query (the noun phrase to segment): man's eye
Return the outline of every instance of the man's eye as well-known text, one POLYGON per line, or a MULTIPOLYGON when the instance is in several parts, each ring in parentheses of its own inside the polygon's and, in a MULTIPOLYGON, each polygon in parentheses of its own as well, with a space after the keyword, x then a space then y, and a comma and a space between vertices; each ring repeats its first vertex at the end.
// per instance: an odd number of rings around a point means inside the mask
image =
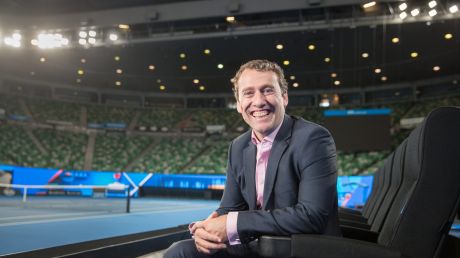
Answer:
POLYGON ((249 91, 245 91, 244 93, 243 91, 243 96, 248 97, 253 95, 253 93, 249 91))
POLYGON ((272 94, 274 92, 273 88, 268 88, 264 89, 263 93, 266 95, 268 94, 272 94))

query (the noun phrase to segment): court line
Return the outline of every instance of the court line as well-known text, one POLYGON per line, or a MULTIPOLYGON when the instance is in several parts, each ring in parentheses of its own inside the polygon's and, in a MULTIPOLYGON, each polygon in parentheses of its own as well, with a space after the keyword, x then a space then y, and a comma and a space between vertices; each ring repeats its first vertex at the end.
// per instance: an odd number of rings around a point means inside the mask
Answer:
POLYGON ((78 220, 94 219, 105 218, 124 217, 122 216, 138 215, 155 214, 173 212, 180 212, 198 210, 203 210, 211 208, 217 208, 215 207, 205 206, 207 207, 201 207, 185 208, 166 210, 144 212, 132 213, 113 214, 99 215, 95 215, 83 216, 75 218, 50 219, 42 220, 31 221, 21 222, 15 222, 0 224, 0 228, 2 227, 35 224, 47 223, 56 222, 60 222, 78 220))

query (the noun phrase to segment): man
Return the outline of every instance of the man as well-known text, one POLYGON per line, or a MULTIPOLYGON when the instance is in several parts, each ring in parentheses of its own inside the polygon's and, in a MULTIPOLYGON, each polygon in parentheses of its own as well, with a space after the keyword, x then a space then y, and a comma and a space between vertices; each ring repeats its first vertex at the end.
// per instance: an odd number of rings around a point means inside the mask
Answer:
POLYGON ((229 147, 226 184, 220 207, 204 221, 198 222, 191 226, 192 240, 185 240, 174 244, 165 252, 165 257, 256 257, 249 247, 259 235, 288 235, 301 233, 340 235, 338 225, 336 181, 337 177, 335 144, 329 132, 321 126, 285 114, 285 109, 288 103, 287 84, 282 69, 275 63, 265 60, 253 60, 241 66, 233 79, 235 97, 237 102, 237 109, 251 129, 234 140, 229 147))

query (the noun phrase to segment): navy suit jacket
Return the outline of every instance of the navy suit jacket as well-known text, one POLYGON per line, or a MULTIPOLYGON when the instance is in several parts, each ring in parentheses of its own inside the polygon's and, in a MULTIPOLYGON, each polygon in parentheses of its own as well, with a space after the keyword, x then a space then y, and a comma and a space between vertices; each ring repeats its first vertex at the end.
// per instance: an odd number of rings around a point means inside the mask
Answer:
POLYGON ((261 210, 257 210, 256 205, 255 175, 256 159, 256 147, 251 141, 251 130, 233 140, 229 148, 227 170, 227 178, 224 192, 220 206, 217 211, 221 215, 233 211, 238 211, 237 230, 242 243, 247 243, 262 235, 287 235, 305 233, 340 235, 340 231, 338 226, 337 195, 336 183, 337 179, 336 156, 335 144, 329 132, 323 127, 296 117, 285 115, 282 125, 273 143, 268 162, 265 179, 263 205, 261 210))

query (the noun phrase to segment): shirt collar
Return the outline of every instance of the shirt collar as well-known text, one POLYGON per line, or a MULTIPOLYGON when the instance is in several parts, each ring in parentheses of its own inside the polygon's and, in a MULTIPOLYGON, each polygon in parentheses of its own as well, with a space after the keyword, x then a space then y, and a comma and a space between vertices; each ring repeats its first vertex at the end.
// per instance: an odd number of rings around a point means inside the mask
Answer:
POLYGON ((254 130, 252 130, 251 135, 251 141, 256 145, 261 142, 266 141, 273 143, 275 138, 283 123, 282 121, 278 126, 273 132, 266 136, 260 141, 259 141, 254 132, 254 130))

